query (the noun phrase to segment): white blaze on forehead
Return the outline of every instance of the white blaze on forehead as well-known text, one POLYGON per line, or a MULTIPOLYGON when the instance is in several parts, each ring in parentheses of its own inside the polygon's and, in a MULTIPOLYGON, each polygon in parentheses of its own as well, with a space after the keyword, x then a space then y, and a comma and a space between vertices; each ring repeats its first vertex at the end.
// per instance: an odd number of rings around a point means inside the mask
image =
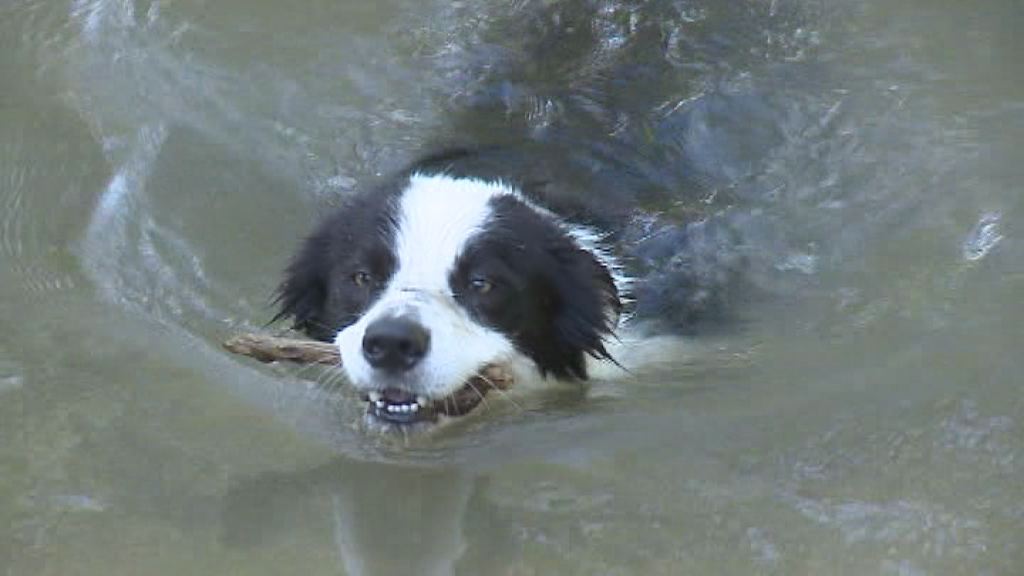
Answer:
POLYGON ((394 247, 396 270, 379 299, 357 321, 340 332, 335 341, 341 353, 344 369, 353 385, 364 390, 377 388, 376 373, 362 355, 362 341, 366 328, 377 319, 394 315, 406 315, 414 318, 430 332, 430 348, 426 356, 407 376, 407 385, 419 393, 438 398, 454 392, 487 363, 517 361, 520 355, 506 336, 473 320, 455 301, 449 282, 449 276, 468 243, 483 230, 492 215, 491 198, 515 194, 514 190, 500 184, 471 179, 458 179, 440 175, 414 175, 398 200, 396 208, 394 247))
POLYGON ((514 195, 514 191, 500 184, 471 179, 453 178, 443 175, 426 176, 417 174, 412 176, 408 187, 401 196, 398 208, 395 247, 397 268, 390 285, 400 289, 434 290, 448 291, 448 276, 468 241, 481 231, 492 214, 490 199, 505 195, 514 195))

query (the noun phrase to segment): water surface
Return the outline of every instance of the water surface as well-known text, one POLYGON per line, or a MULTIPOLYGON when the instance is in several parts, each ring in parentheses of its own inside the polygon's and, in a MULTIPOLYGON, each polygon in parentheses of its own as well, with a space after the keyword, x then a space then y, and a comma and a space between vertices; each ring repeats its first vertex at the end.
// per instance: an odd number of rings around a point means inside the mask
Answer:
POLYGON ((1024 11, 1018 2, 833 1, 497 2, 492 0, 351 2, 12 0, 0 7, 0 562, 5 574, 359 573, 557 574, 1018 574, 1024 571, 1024 230, 1024 73, 1024 11), (735 256, 745 262, 743 286, 724 303, 730 311, 696 328, 678 363, 652 376, 513 406, 496 401, 486 417, 433 441, 398 450, 352 429, 353 405, 312 371, 258 366, 223 353, 218 343, 232 332, 260 328, 273 314, 268 301, 293 245, 328 206, 442 140, 504 140, 570 141, 581 158, 641 189, 649 209, 682 221, 705 218, 709 270, 735 256))

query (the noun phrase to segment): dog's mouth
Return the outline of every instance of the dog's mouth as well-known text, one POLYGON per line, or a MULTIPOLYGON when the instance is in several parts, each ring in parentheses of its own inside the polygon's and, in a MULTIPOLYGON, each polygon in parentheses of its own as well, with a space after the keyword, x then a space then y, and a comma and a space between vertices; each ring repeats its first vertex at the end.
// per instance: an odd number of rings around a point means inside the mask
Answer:
POLYGON ((380 421, 395 425, 432 424, 438 422, 441 416, 458 417, 468 414, 484 402, 487 394, 494 390, 504 390, 511 386, 512 378, 508 371, 498 365, 488 365, 477 374, 471 377, 459 388, 446 396, 433 398, 395 387, 390 387, 364 393, 361 398, 367 405, 367 414, 380 421))

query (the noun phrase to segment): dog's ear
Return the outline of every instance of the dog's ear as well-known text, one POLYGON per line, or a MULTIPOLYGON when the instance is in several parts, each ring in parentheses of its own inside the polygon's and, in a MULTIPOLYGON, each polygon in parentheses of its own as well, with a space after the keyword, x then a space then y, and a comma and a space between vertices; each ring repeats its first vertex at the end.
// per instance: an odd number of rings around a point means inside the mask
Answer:
POLYGON ((392 200, 401 188, 392 185, 352 196, 322 220, 311 235, 305 239, 285 271, 285 278, 277 290, 275 301, 278 311, 273 321, 290 318, 293 327, 318 340, 331 341, 336 337, 338 331, 363 302, 356 295, 346 299, 335 278, 339 271, 353 266, 352 260, 358 253, 370 260, 365 264, 383 276, 389 276, 392 265, 390 253, 381 248, 387 243, 395 226, 392 213, 392 200))
POLYGON ((325 314, 329 277, 327 253, 328 239, 324 229, 320 229, 305 240, 285 271, 285 277, 276 292, 274 302, 279 308, 272 322, 288 318, 292 318, 292 327, 320 340, 330 340, 333 336, 327 328, 325 321, 325 314))
POLYGON ((565 368, 573 376, 582 379, 587 379, 585 356, 614 361, 604 346, 606 338, 613 336, 622 307, 620 297, 611 272, 591 252, 575 247, 560 250, 555 255, 560 264, 560 271, 554 279, 554 287, 558 295, 559 304, 554 312, 553 333, 558 347, 564 351, 563 358, 573 358, 565 368))

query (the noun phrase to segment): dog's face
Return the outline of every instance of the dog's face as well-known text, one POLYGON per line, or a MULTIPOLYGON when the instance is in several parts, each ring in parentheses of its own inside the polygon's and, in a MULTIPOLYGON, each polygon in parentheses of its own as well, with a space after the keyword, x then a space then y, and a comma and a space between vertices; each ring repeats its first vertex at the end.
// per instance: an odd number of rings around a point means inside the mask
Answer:
POLYGON ((616 325, 620 304, 612 261, 595 247, 595 238, 583 228, 570 227, 503 184, 436 175, 412 175, 395 187, 357 197, 317 228, 293 260, 280 291, 281 317, 292 317, 296 327, 319 339, 337 343, 345 374, 367 403, 369 421, 394 426, 431 425, 443 417, 461 416, 476 407, 495 383, 482 370, 502 369, 514 379, 526 377, 524 366, 537 374, 564 379, 586 379, 586 357, 608 358, 603 342, 616 325))

